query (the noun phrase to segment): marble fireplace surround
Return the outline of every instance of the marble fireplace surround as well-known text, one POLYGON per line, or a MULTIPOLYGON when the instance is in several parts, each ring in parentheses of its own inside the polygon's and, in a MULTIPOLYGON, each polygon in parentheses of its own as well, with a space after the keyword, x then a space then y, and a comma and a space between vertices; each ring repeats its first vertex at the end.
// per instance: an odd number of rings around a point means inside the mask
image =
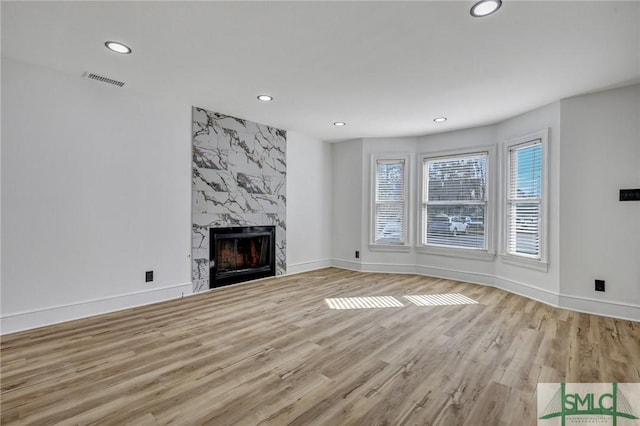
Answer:
POLYGON ((209 227, 260 226, 276 226, 275 251, 276 275, 286 274, 286 131, 195 107, 192 110, 192 279, 194 292, 209 290, 209 227))

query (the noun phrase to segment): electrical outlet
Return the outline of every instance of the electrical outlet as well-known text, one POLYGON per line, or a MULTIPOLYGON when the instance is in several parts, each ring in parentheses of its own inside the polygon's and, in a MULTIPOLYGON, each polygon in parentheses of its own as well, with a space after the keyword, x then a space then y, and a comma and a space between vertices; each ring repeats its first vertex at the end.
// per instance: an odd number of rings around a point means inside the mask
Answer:
POLYGON ((360 258, 360 252, 356 250, 355 253, 355 258, 358 259, 360 258))
POLYGON ((146 271, 145 274, 145 282, 152 282, 154 278, 153 277, 153 271, 146 271))
POLYGON ((595 291, 599 291, 604 292, 605 290, 605 281, 603 280, 596 279, 595 282, 595 291))

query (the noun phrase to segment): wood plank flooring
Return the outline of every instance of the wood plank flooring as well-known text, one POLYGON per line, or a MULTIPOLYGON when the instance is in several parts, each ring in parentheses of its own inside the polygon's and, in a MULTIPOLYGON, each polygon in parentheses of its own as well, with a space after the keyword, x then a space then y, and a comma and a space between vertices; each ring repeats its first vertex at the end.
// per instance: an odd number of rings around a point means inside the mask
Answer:
POLYGON ((1 338, 1 424, 48 424, 319 425, 536 425, 536 384, 537 382, 640 382, 640 323, 578 313, 558 309, 490 287, 419 276, 361 273, 330 268, 319 271, 244 284, 171 301, 9 335, 1 338), (330 310, 324 298, 392 296, 404 307, 330 310), (459 293, 479 303, 462 305, 416 306, 402 296, 459 293))

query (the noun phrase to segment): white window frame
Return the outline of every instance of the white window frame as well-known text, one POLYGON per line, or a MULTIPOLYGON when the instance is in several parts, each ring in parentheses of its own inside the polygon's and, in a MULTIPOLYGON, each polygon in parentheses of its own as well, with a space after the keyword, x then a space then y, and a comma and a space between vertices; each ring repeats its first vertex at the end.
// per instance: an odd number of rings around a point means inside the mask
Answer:
POLYGON ((506 263, 546 272, 548 268, 548 183, 549 166, 548 157, 548 140, 549 128, 545 129, 523 136, 507 140, 504 145, 503 156, 503 193, 504 201, 502 211, 502 231, 501 260, 506 263), (540 142, 542 150, 541 193, 540 199, 535 201, 540 203, 539 232, 539 256, 512 253, 508 252, 508 241, 510 233, 510 211, 511 199, 510 194, 511 150, 515 148, 521 148, 533 145, 540 142))
POLYGON ((371 179, 370 204, 369 248, 374 251, 409 251, 411 246, 410 235, 410 207, 409 203, 411 163, 410 164, 411 156, 407 153, 379 153, 371 155, 370 172, 371 179), (376 241, 376 201, 377 165, 379 161, 389 162, 400 161, 404 161, 404 194, 403 231, 402 242, 392 242, 376 241))
POLYGON ((496 158, 496 145, 482 145, 467 148, 423 153, 418 156, 417 162, 419 185, 417 205, 418 225, 416 252, 426 254, 491 261, 495 260, 495 241, 494 222, 495 188, 496 158), (487 196, 485 214, 485 237, 486 245, 485 249, 459 247, 452 247, 423 244, 422 237, 425 231, 424 226, 423 209, 424 185, 425 179, 423 166, 425 161, 458 156, 471 156, 486 152, 487 184, 486 192, 487 196))

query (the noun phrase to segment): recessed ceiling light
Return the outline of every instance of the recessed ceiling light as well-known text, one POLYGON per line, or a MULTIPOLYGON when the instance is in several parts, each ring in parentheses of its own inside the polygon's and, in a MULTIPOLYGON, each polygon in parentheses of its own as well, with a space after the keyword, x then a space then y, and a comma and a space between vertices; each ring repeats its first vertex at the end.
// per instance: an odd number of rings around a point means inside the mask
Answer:
POLYGON ((263 95, 265 94, 257 96, 257 99, 264 102, 268 102, 273 100, 273 97, 269 95, 263 95))
POLYGON ((433 121, 437 123, 441 123, 447 121, 447 118, 445 117, 437 117, 439 118, 435 118, 433 121))
POLYGON ((333 125, 336 126, 344 126, 347 124, 344 122, 334 122, 333 125))
POLYGON ((470 14, 475 17, 482 17, 487 16, 493 13, 499 9, 502 4, 502 0, 481 0, 473 5, 470 11, 470 14))
POLYGON ((124 54, 129 54, 133 51, 129 47, 121 43, 113 41, 107 41, 106 43, 105 41, 105 46, 112 51, 117 53, 124 54))

